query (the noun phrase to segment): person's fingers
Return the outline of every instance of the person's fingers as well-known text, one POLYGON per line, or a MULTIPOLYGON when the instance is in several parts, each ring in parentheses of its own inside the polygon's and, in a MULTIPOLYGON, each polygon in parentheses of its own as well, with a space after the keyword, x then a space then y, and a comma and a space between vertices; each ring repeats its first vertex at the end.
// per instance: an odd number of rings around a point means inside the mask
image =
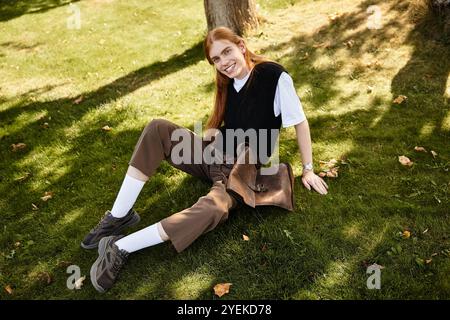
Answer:
POLYGON ((313 185, 314 190, 318 192, 318 193, 322 193, 322 191, 319 187, 316 181, 314 179, 311 183, 312 187, 313 185))
POLYGON ((302 181, 305 187, 309 190, 311 190, 311 187, 306 180, 307 179, 302 179, 302 181))
POLYGON ((323 185, 323 181, 319 180, 318 183, 318 184, 321 189, 324 195, 325 194, 327 193, 327 190, 324 184, 323 185))
POLYGON ((321 194, 326 194, 327 192, 324 186, 316 179, 315 181, 314 179, 314 185, 317 191, 321 194))
POLYGON ((321 181, 327 189, 329 188, 326 182, 321 178, 320 179, 321 181))

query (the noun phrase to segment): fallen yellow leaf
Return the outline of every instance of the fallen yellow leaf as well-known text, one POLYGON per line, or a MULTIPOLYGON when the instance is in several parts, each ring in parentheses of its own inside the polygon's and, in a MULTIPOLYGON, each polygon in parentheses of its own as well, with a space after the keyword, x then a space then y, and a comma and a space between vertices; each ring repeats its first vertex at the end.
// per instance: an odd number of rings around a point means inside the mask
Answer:
POLYGON ((404 156, 399 156, 399 161, 402 165, 407 166, 409 167, 413 165, 413 163, 408 157, 404 156))
POLYGON ((334 159, 332 159, 328 161, 324 161, 320 160, 319 162, 320 164, 325 166, 329 168, 333 168, 337 163, 338 162, 337 160, 333 158, 334 159))
POLYGON ((243 238, 244 241, 248 241, 251 239, 246 235, 244 233, 243 238))
POLYGON ((407 96, 401 95, 400 95, 392 101, 394 102, 392 103, 401 104, 407 100, 407 96))
POLYGON ((78 104, 82 102, 83 100, 83 96, 80 96, 72 102, 75 104, 78 104))
POLYGON ((423 147, 415 146, 414 150, 420 152, 425 152, 426 153, 427 152, 425 148, 423 147))
POLYGON ((226 294, 229 293, 230 285, 231 287, 232 283, 222 283, 214 286, 214 291, 217 296, 221 297, 226 294))
POLYGON ((8 285, 4 288, 8 294, 12 294, 13 292, 13 290, 11 286, 9 285, 8 285))
POLYGON ((406 239, 410 238, 411 234, 410 231, 405 230, 404 232, 403 230, 402 237, 406 239))
POLYGON ((338 176, 338 171, 339 167, 334 167, 332 168, 328 171, 326 172, 326 176, 332 178, 337 178, 338 176))
POLYGON ((22 149, 26 148, 26 144, 24 143, 16 143, 18 144, 13 144, 11 145, 13 153, 14 152, 15 152, 22 149))
POLYGON ((53 192, 45 192, 43 197, 41 197, 41 200, 45 201, 43 202, 47 201, 53 197, 53 192))
POLYGON ((83 281, 84 281, 86 277, 84 276, 82 277, 80 277, 77 281, 76 279, 74 286, 75 284, 75 289, 81 289, 81 288, 83 285, 83 281))
POLYGON ((28 172, 26 173, 22 176, 14 180, 20 182, 24 181, 29 178, 32 174, 28 172))
POLYGON ((106 131, 110 131, 113 129, 107 125, 101 128, 103 129, 101 130, 106 131))
POLYGON ((426 264, 430 264, 432 261, 432 259, 429 259, 425 260, 426 264))

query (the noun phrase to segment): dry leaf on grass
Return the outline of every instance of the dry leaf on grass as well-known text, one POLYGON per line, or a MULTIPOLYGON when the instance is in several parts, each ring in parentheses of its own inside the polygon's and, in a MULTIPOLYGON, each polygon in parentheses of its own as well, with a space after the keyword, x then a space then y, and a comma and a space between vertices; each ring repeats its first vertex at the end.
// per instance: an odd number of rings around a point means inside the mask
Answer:
POLYGON ((45 202, 52 198, 53 196, 53 192, 45 192, 43 197, 41 197, 41 200, 45 202))
POLYGON ((248 241, 251 239, 246 235, 244 233, 243 238, 244 241, 248 241))
POLYGON ((425 148, 423 147, 415 146, 414 150, 418 152, 425 152, 426 153, 427 152, 425 148))
POLYGON ((214 292, 217 296, 221 297, 226 294, 229 293, 230 287, 233 284, 231 283, 221 283, 214 286, 214 292))
POLYGON ((398 97, 393 100, 393 103, 397 104, 401 104, 407 100, 407 96, 401 95, 398 96, 398 97))
POLYGON ((80 96, 72 102, 75 104, 80 104, 83 100, 84 99, 83 96, 80 96))
POLYGON ((75 284, 75 289, 80 290, 83 285, 83 283, 86 278, 84 275, 83 277, 80 277, 77 281, 76 279, 74 286, 75 284))
POLYGON ((411 234, 410 231, 405 230, 404 232, 403 230, 402 237, 406 239, 410 238, 411 234))
POLYGON ((338 171, 339 167, 333 167, 333 168, 329 170, 331 171, 326 172, 326 176, 332 178, 337 178, 338 176, 338 171))
POLYGON ((20 182, 22 182, 29 178, 32 174, 28 172, 27 171, 24 175, 16 179, 15 180, 15 181, 20 182))
POLYGON ((4 288, 7 293, 11 295, 13 293, 13 289, 12 289, 11 285, 8 285, 4 288))
POLYGON ((431 154, 433 155, 433 158, 436 158, 437 154, 438 155, 435 151, 431 150, 431 154))
POLYGON ((101 128, 103 129, 101 130, 106 131, 110 131, 113 129, 107 125, 101 128))
POLYGON ((410 167, 414 164, 413 163, 408 157, 404 156, 399 156, 399 161, 402 165, 410 167))
POLYGON ((16 143, 18 144, 13 144, 11 145, 12 151, 13 152, 15 152, 22 149, 26 148, 27 145, 24 143, 16 143))

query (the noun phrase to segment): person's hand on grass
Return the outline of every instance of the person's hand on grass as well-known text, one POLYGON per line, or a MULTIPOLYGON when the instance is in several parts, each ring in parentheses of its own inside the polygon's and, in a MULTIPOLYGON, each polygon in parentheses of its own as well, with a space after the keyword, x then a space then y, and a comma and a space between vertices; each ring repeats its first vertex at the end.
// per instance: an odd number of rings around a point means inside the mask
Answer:
POLYGON ((302 181, 305 187, 309 190, 311 190, 311 187, 316 191, 321 194, 327 194, 327 192, 328 186, 322 178, 317 175, 312 171, 304 171, 302 175, 302 181))

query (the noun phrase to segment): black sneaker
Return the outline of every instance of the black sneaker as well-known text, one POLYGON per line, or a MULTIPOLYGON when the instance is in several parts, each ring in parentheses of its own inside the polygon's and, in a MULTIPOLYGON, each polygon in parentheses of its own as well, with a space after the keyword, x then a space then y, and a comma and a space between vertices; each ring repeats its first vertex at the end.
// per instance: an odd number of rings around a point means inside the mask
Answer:
POLYGON ((119 236, 110 236, 102 238, 99 243, 98 248, 99 256, 92 266, 90 272, 90 278, 92 283, 96 290, 102 293, 111 288, 116 280, 120 270, 125 263, 129 255, 127 251, 119 249, 115 243, 118 240, 124 236, 121 235, 119 236))
POLYGON ((136 224, 140 221, 140 216, 131 208, 125 217, 120 218, 116 218, 112 216, 110 211, 106 211, 105 215, 99 222, 96 227, 94 227, 84 239, 81 243, 81 247, 85 249, 93 249, 97 247, 101 238, 108 236, 121 234, 122 230, 128 227, 132 226, 136 224))

